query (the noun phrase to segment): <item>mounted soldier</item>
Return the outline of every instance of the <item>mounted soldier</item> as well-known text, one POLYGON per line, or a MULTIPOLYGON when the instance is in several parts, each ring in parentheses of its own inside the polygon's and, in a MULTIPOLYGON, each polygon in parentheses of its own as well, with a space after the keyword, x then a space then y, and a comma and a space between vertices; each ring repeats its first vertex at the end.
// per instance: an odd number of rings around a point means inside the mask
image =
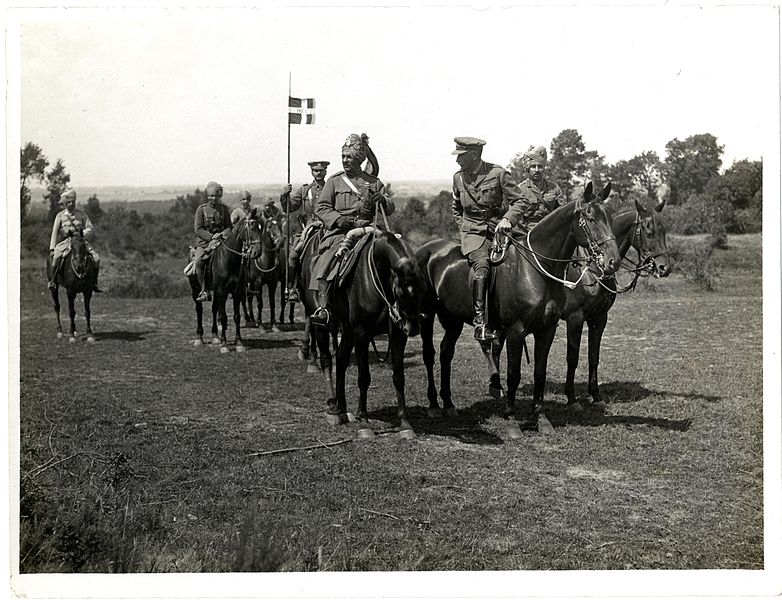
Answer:
POLYGON ((298 283, 300 267, 300 254, 308 240, 318 229, 322 228, 322 223, 315 213, 316 204, 325 184, 325 178, 329 161, 313 161, 308 163, 314 180, 310 183, 302 185, 291 197, 292 186, 288 184, 284 187, 279 202, 289 218, 298 211, 296 218, 298 232, 294 236, 295 243, 288 255, 288 279, 286 283, 285 296, 289 302, 300 302, 298 283))
POLYGON ((342 146, 341 158, 344 169, 327 179, 316 204, 315 215, 323 222, 325 233, 320 243, 317 256, 314 260, 313 271, 309 288, 317 293, 317 307, 311 317, 311 322, 318 326, 327 326, 330 317, 328 309, 330 282, 336 275, 335 255, 346 233, 352 229, 370 225, 375 217, 375 212, 379 204, 383 206, 386 215, 393 214, 395 206, 386 193, 384 184, 377 177, 362 169, 361 164, 369 157, 369 171, 377 172, 377 162, 369 146, 366 134, 350 134, 342 146))
POLYGON ((522 165, 527 177, 519 184, 519 188, 526 201, 527 206, 524 216, 524 221, 528 228, 532 228, 544 217, 555 209, 567 203, 568 199, 557 184, 546 178, 545 173, 547 162, 547 153, 544 146, 532 146, 522 155, 522 165))
POLYGON ((254 209, 251 205, 252 194, 248 190, 243 190, 240 195, 240 206, 236 208, 231 212, 230 219, 231 226, 232 225, 236 224, 239 220, 244 219, 251 215, 251 214, 254 209))
POLYGON ((452 153, 461 169, 453 175, 453 198, 452 207, 453 215, 460 232, 462 254, 467 258, 473 274, 472 295, 474 334, 475 339, 482 342, 494 339, 495 335, 487 326, 485 313, 490 252, 495 233, 507 233, 527 214, 527 200, 520 192, 516 182, 511 174, 501 166, 483 161, 482 152, 485 141, 477 138, 467 137, 456 137, 456 148, 452 153))
POLYGON ((223 188, 218 182, 210 181, 207 185, 205 190, 207 202, 199 206, 196 210, 194 221, 194 228, 196 240, 192 250, 191 260, 194 264, 198 282, 201 287, 201 291, 195 299, 196 303, 208 300, 208 296, 206 288, 205 267, 206 261, 213 251, 228 235, 231 231, 231 219, 228 207, 221 203, 223 188))
MULTIPOLYGON (((51 276, 47 286, 51 290, 56 290, 56 278, 63 260, 70 252, 71 246, 71 236, 81 233, 86 240, 92 238, 94 234, 93 226, 87 214, 83 210, 75 208, 77 195, 74 189, 68 189, 60 196, 66 207, 56 215, 53 225, 50 241, 51 267, 51 276)), ((96 272, 93 291, 102 292, 98 289, 97 276, 100 264, 100 256, 87 241, 86 244, 96 272)))

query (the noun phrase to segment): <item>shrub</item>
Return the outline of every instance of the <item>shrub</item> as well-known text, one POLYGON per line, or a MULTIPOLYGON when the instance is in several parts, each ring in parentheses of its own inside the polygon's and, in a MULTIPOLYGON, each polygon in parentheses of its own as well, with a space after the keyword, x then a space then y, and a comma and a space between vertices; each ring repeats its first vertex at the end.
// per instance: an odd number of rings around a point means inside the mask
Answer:
POLYGON ((713 291, 718 275, 712 264, 712 253, 718 243, 713 236, 694 238, 679 238, 671 236, 667 241, 667 245, 670 255, 673 271, 681 274, 701 287, 709 291, 713 291))

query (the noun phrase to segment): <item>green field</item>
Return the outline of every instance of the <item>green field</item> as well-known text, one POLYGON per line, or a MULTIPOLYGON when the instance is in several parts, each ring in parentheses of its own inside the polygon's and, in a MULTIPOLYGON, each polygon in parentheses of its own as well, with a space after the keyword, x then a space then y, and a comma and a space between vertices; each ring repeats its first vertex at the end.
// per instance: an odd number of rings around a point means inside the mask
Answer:
MULTIPOLYGON (((321 380, 295 359, 300 325, 287 325, 279 335, 244 330, 247 353, 221 355, 215 347, 194 348, 195 320, 190 298, 136 299, 99 295, 93 301, 94 344, 56 339, 54 315, 37 263, 23 263, 21 298, 21 572, 373 571, 412 570, 763 569, 762 344, 761 237, 731 235, 728 249, 715 251, 716 290, 706 293, 678 275, 648 283, 618 299, 604 334, 600 378, 609 413, 573 415, 564 409, 565 341, 561 326, 549 360, 546 411, 556 430, 552 436, 526 432, 520 440, 507 440, 499 404, 488 397, 482 358, 476 343, 465 333, 456 350, 453 384, 458 419, 429 421, 420 339, 410 340, 405 361, 408 403, 417 438, 408 441, 395 435, 395 403, 390 368, 373 360, 369 404, 371 425, 381 435, 359 441, 355 423, 331 428, 324 419, 325 399, 321 380), (277 454, 252 454, 296 447, 313 447, 277 454)), ((586 398, 586 335, 576 393, 586 398)), ((348 372, 349 411, 357 404, 354 366, 348 372)), ((531 368, 523 365, 521 396, 531 396, 531 368)), ((80 304, 76 326, 83 333, 80 304)))

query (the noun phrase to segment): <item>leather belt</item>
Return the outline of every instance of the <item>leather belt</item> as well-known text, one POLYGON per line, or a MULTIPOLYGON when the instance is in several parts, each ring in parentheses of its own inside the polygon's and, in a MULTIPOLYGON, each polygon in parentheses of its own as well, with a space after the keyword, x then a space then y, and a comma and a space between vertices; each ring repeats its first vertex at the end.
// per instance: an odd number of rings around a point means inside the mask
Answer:
POLYGON ((465 208, 465 212, 469 215, 475 217, 480 217, 488 219, 500 215, 500 209, 493 207, 485 207, 469 206, 471 207, 465 208))

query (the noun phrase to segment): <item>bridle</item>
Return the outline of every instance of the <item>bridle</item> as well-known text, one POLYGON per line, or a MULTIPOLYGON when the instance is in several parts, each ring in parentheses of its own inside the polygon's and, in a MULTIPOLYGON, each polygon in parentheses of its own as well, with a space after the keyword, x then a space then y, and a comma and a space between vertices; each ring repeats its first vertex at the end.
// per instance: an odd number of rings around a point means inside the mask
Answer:
MULTIPOLYGON (((267 269, 261 267, 257 258, 253 260, 253 264, 258 271, 262 273, 269 273, 275 271, 279 266, 279 251, 284 243, 284 239, 282 235, 279 242, 274 242, 272 237, 272 246, 262 245, 262 250, 266 250, 274 255, 274 262, 273 266, 267 269)), ((270 218, 265 222, 277 224, 276 219, 270 218)), ((263 238, 263 234, 266 230, 266 226, 265 224, 262 232, 260 244, 262 244, 263 238)))
POLYGON ((382 214, 385 224, 387 232, 391 233, 386 215, 381 203, 377 203, 374 218, 372 238, 368 254, 368 263, 371 282, 375 290, 386 306, 391 324, 399 327, 402 319, 398 307, 398 301, 392 304, 384 292, 382 286, 374 258, 374 252, 377 236, 377 223, 378 211, 382 214))

